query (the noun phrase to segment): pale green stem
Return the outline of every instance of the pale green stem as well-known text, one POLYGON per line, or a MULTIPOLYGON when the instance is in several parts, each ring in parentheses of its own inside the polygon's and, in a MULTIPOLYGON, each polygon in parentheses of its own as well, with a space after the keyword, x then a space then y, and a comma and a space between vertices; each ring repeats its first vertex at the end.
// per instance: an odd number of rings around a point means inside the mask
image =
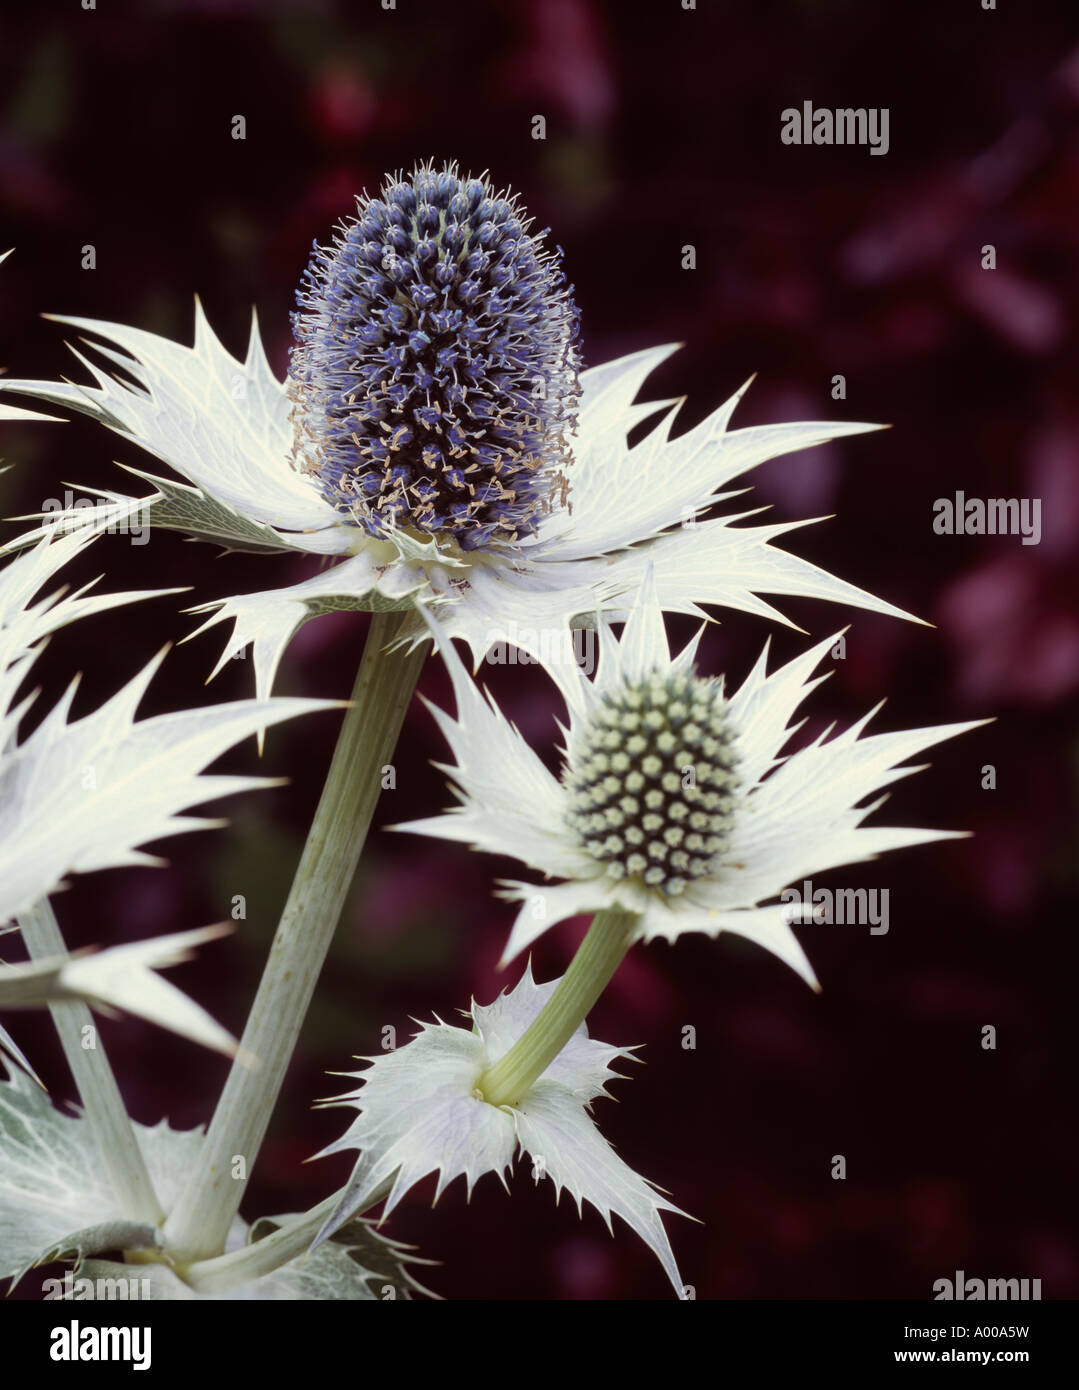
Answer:
MULTIPOLYGON (((164 1217, 133 1128, 89 1008, 80 1001, 50 1003, 49 1008, 106 1171, 125 1218, 157 1226, 164 1217)), ((41 961, 66 954, 65 944, 49 901, 43 898, 32 910, 17 919, 31 959, 41 961)))
POLYGON ((390 763, 424 658, 424 646, 385 650, 403 628, 405 613, 374 613, 364 653, 323 791, 242 1039, 242 1049, 258 1060, 254 1068, 234 1063, 196 1163, 165 1227, 166 1247, 186 1264, 220 1255, 260 1147, 356 869, 381 787, 384 767, 390 763))
POLYGON ((73 994, 60 984, 62 969, 74 959, 71 955, 43 958, 37 961, 9 966, 0 966, 0 1008, 19 1008, 37 1006, 62 1000, 69 1002, 73 994))
POLYGON ((553 1061, 591 1010, 634 941, 639 916, 618 908, 609 908, 597 914, 564 976, 545 1006, 519 1039, 479 1080, 478 1087, 487 1102, 495 1106, 516 1104, 553 1061))
MULTIPOLYGON (((327 1220, 338 1206, 344 1193, 344 1188, 333 1194, 308 1212, 261 1239, 229 1253, 178 1268, 176 1272, 197 1292, 205 1294, 222 1292, 271 1273, 307 1251, 327 1220)), ((383 1198, 392 1184, 391 1178, 359 1210, 365 1210, 383 1198)))

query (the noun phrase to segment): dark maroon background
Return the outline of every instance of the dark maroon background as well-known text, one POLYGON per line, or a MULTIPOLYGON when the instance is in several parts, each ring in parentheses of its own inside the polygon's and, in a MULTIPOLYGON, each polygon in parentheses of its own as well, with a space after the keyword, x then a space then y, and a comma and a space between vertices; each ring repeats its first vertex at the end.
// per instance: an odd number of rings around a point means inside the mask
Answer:
MULTIPOLYGON (((0 14, 0 245, 18 252, 0 271, 0 361, 15 375, 77 371, 41 310, 112 318, 190 340, 194 292, 231 350, 240 351, 255 303, 273 363, 285 369, 291 296, 311 244, 387 171, 425 157, 452 158, 514 186, 563 248, 582 308, 587 362, 675 339, 687 345, 648 386, 654 396, 686 393, 692 423, 759 371, 737 422, 842 417, 893 422, 892 431, 765 465, 750 479, 777 519, 837 514, 790 539, 801 554, 933 621, 933 630, 811 602, 781 603, 815 637, 852 622, 847 659, 813 701, 811 731, 889 698, 879 728, 995 715, 999 721, 933 753, 933 769, 899 785, 882 815, 899 823, 973 829, 973 840, 911 850, 816 881, 890 888, 892 931, 809 926, 801 933, 825 988, 817 998, 774 958, 735 937, 635 950, 594 1013, 603 1040, 644 1044, 645 1065, 597 1113, 618 1151, 705 1224, 670 1223, 684 1275, 702 1298, 927 1298, 941 1276, 1041 1277, 1045 1298, 1075 1297, 1079 1264, 1070 1209, 1074 1191, 1076 723, 1079 652, 1074 541, 1079 514, 1075 243, 1079 234, 1079 29, 1072 4, 880 3, 629 4, 402 0, 391 14, 377 5, 108 4, 88 13, 69 5, 0 14), (891 152, 781 145, 780 111, 803 102, 891 109, 891 152), (955 493, 1043 498, 1043 541, 934 535, 931 503, 955 493), (79 269, 83 244, 97 246, 97 271, 79 269), (697 271, 679 268, 684 243, 697 246, 697 271), (532 115, 547 116, 547 141, 530 139, 532 115), (996 765, 998 789, 980 789, 982 764, 996 765), (979 268, 984 244, 997 246, 998 270, 979 268), (833 374, 846 375, 848 400, 830 399, 833 374), (998 1050, 981 1050, 982 1025, 997 1027, 998 1050), (247 141, 229 138, 233 115, 246 115, 247 141), (829 1176, 836 1153, 847 1156, 847 1181, 829 1176), (679 1046, 684 1025, 697 1028, 696 1051, 679 1046)), ((488 1000, 509 980, 494 970, 512 914, 489 890, 512 863, 375 831, 245 1208, 249 1215, 300 1209, 347 1176, 348 1158, 302 1166, 348 1119, 309 1105, 342 1085, 325 1074, 378 1047, 382 1027, 488 1000)), ((233 829, 170 842, 170 869, 104 873, 79 881, 56 905, 71 944, 132 939, 221 919, 239 892, 250 909, 239 933, 172 976, 239 1032, 332 748, 337 719, 324 714, 272 734, 263 768, 292 784, 228 803, 233 829)), ((623 1227, 612 1242, 593 1211, 582 1222, 520 1172, 511 1199, 488 1177, 467 1206, 459 1183, 430 1215, 430 1186, 411 1195, 389 1228, 443 1263, 428 1282, 450 1298, 669 1297, 653 1256, 623 1227)), ((80 625, 55 639, 36 670, 50 700, 76 670, 86 672, 77 708, 90 709, 193 623, 164 600, 80 625)), ((137 448, 84 423, 4 429, 3 514, 33 510, 69 482, 125 487, 112 459, 146 465, 137 448)), ((225 1063, 131 1020, 103 1026, 135 1116, 188 1126, 207 1119, 225 1063)), ((191 602, 302 578, 307 561, 231 556, 162 533, 143 548, 105 539, 85 561, 114 585, 191 584, 191 602)), ((291 648, 279 690, 346 696, 367 620, 350 614, 310 624, 291 648)), ((395 822, 447 804, 432 721, 414 706, 378 821, 395 822)), ((524 667, 489 670, 493 687, 529 738, 549 744, 557 705, 541 675, 524 667)), ((145 700, 147 713, 199 702, 220 635, 175 650, 145 700)), ((772 625, 729 613, 704 648, 711 666, 740 678, 772 625)), ((71 1084, 44 1020, 8 1020, 61 1097, 71 1084)), ((564 969, 583 923, 555 930, 534 951, 540 979, 564 969)), ((235 661, 209 692, 215 700, 250 693, 250 666, 235 661)), ((773 628, 776 656, 791 657, 806 639, 773 628)), ((446 678, 432 662, 421 689, 447 701, 446 678)), ((226 765, 253 769, 254 750, 242 749, 226 765)))

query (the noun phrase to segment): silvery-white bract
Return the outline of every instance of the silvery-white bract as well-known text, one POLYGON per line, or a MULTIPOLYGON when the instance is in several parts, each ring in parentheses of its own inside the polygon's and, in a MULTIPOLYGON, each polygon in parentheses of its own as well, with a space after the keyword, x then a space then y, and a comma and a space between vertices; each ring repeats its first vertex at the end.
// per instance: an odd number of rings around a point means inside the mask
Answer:
MULTIPOLYGON (((17 421, 55 421, 56 417, 47 416, 40 413, 26 410, 0 403, 0 420, 17 421)), ((11 255, 11 249, 0 255, 0 265, 11 255)))
POLYGON ((50 421, 57 422, 55 417, 46 416, 40 413, 19 408, 0 403, 0 420, 21 421, 31 420, 36 421, 50 421))
MULTIPOLYGON (((160 1249, 160 1233, 150 1224, 131 1220, 110 1188, 86 1116, 61 1113, 37 1085, 16 1073, 5 1079, 0 1067, 0 1279, 20 1280, 31 1267, 72 1260, 74 1278, 87 1281, 73 1296, 81 1298, 107 1297, 109 1288, 136 1289, 129 1296, 159 1300, 194 1300, 200 1297, 233 1300, 377 1300, 390 1284, 394 1297, 407 1298, 423 1290, 408 1270, 413 1260, 408 1250, 360 1221, 351 1224, 336 1242, 328 1242, 307 1257, 293 1260, 258 1278, 242 1277, 202 1295, 180 1279, 166 1263, 119 1263, 109 1255, 119 1249, 160 1249), (95 1293, 95 1280, 108 1279, 106 1290, 95 1293)), ((133 1122, 135 1136, 156 1190, 166 1207, 174 1202, 203 1144, 202 1129, 177 1131, 163 1121, 152 1127, 133 1122)), ((237 1216, 228 1240, 228 1250, 239 1250, 266 1233, 268 1220, 279 1228, 294 1218, 281 1216, 248 1223, 237 1216)))
POLYGON ((456 761, 447 770, 461 803, 446 813, 398 827, 516 858, 561 884, 507 884, 504 895, 522 903, 504 956, 504 964, 565 917, 616 906, 639 914, 639 939, 675 938, 687 932, 736 932, 768 948, 816 987, 814 972, 791 928, 790 906, 772 901, 792 882, 902 846, 956 837, 962 833, 861 824, 885 799, 862 805, 870 795, 918 769, 897 764, 983 721, 862 736, 873 710, 843 733, 822 736, 785 758, 781 752, 795 731, 792 715, 823 677, 810 678, 838 637, 832 636, 768 675, 766 647, 740 688, 728 697, 693 671, 699 635, 672 660, 655 588, 648 578, 619 640, 601 623, 597 675, 591 682, 571 663, 559 669, 559 683, 569 709, 563 776, 556 778, 465 670, 447 635, 428 617, 453 680, 458 715, 432 709, 456 761), (656 689, 666 693, 667 708, 656 708, 656 689), (639 722, 639 711, 654 719, 655 729, 639 722))
MULTIPOLYGON (((33 698, 15 699, 47 635, 74 620, 153 596, 155 591, 90 594, 91 583, 73 592, 38 596, 59 570, 96 538, 83 532, 42 542, 0 568, 0 926, 26 912, 61 886, 67 875, 107 868, 161 862, 138 848, 151 840, 221 823, 179 814, 187 808, 237 791, 275 784, 275 779, 200 774, 227 749, 270 724, 331 706, 333 702, 299 699, 249 700, 135 720, 137 706, 164 653, 154 658, 119 692, 98 709, 76 720, 68 719, 76 682, 21 744, 16 731, 33 698)), ((79 961, 45 961, 8 979, 9 1002, 32 1002, 35 990, 47 997, 80 995, 92 1002, 130 1009, 209 1045, 231 1051, 231 1039, 201 1009, 150 971, 183 958, 192 946, 220 933, 203 931, 127 946, 79 961)))
MULTIPOLYGON (((78 1000, 108 1012, 121 1010, 167 1028, 201 1044, 231 1056, 236 1052, 236 1040, 197 1004, 154 972, 192 959, 196 947, 229 932, 229 926, 218 925, 94 951, 48 957, 21 964, 0 967, 0 1008, 21 1008, 78 1000)), ((0 1050, 6 1051, 27 1071, 30 1066, 0 1029, 0 1050)))
POLYGON ((753 511, 698 520, 711 505, 737 495, 727 484, 768 459, 878 427, 859 423, 796 423, 729 430, 729 422, 742 390, 692 430, 670 439, 680 401, 633 403, 650 372, 675 349, 666 346, 632 354, 580 374, 580 411, 565 499, 536 517, 533 532, 466 551, 451 538, 400 527, 378 539, 347 518, 324 496, 313 473, 297 468, 289 394, 269 368, 255 325, 243 362, 226 352, 196 304, 195 342, 191 349, 136 328, 77 317, 58 320, 117 345, 97 348, 128 380, 111 375, 77 352, 97 386, 0 378, 0 388, 87 413, 168 464, 186 483, 130 469, 156 489, 140 499, 109 491, 98 506, 51 515, 45 526, 120 528, 135 517, 234 549, 316 553, 339 562, 304 582, 214 601, 206 627, 230 618, 236 623, 219 665, 252 643, 258 694, 268 694, 287 643, 306 620, 335 609, 406 609, 418 602, 433 602, 448 632, 467 641, 477 662, 495 642, 511 641, 546 663, 550 644, 538 639, 602 608, 622 611, 651 563, 663 610, 701 615, 703 605, 716 605, 786 621, 761 594, 815 597, 905 618, 909 615, 771 543, 807 521, 735 526, 753 511), (664 418, 631 449, 627 432, 661 410, 664 418))
POLYGON ((624 1079, 612 1066, 636 1050, 613 1047, 590 1038, 583 1022, 550 1065, 514 1107, 489 1105, 477 1088, 482 1076, 528 1028, 557 988, 558 980, 537 985, 529 967, 516 986, 487 1006, 471 1005, 468 1027, 426 1022, 406 1045, 371 1058, 357 1090, 325 1104, 354 1106, 358 1113, 346 1133, 318 1156, 356 1148, 361 1155, 340 1203, 323 1230, 324 1237, 388 1189, 384 1210, 387 1216, 410 1188, 430 1174, 437 1175, 435 1201, 457 1177, 464 1177, 469 1196, 477 1179, 491 1171, 504 1183, 517 1151, 531 1155, 535 1179, 551 1178, 558 1198, 565 1189, 581 1211, 585 1200, 596 1207, 611 1230, 611 1216, 620 1216, 653 1251, 680 1297, 683 1286, 660 1213, 684 1215, 616 1155, 588 1113, 611 1080, 624 1079))
POLYGON ((166 836, 216 825, 221 822, 180 815, 188 807, 240 791, 273 784, 272 778, 202 774, 203 770, 239 741, 285 719, 333 706, 334 702, 308 699, 245 700, 135 720, 139 702, 165 654, 158 654, 120 691, 97 710, 74 721, 68 718, 77 683, 73 684, 23 743, 14 745, 11 738, 28 702, 13 707, 11 701, 35 654, 34 643, 46 633, 78 617, 149 595, 55 596, 30 604, 30 598, 91 534, 81 533, 39 546, 0 571, 0 759, 0 922, 9 920, 57 888, 66 874, 160 862, 136 847, 166 836))

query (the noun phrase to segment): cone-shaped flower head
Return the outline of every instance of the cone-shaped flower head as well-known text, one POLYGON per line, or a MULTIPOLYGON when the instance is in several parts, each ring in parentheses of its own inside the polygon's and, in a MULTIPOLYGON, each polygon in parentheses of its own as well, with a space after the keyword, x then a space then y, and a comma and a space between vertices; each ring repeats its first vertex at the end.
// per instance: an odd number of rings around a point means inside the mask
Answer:
MULTIPOLYGON (((804 520, 741 525, 759 509, 712 511, 739 495, 729 484, 768 459, 878 428, 873 424, 815 421, 730 428, 743 388, 691 429, 677 433, 680 400, 638 401, 649 375, 675 348, 650 348, 579 372, 578 318, 557 250, 549 250, 516 203, 484 178, 462 177, 455 165, 423 165, 358 201, 356 215, 315 251, 300 291, 290 369, 284 383, 271 372, 256 327, 242 361, 223 348, 197 305, 194 344, 189 348, 136 328, 90 319, 59 320, 98 337, 106 367, 77 352, 95 385, 0 378, 0 393, 17 393, 89 414, 166 463, 183 481, 130 467, 156 490, 143 498, 105 491, 101 504, 49 514, 42 529, 125 528, 133 517, 237 550, 303 552, 337 559, 309 578, 207 602, 205 628, 230 620, 236 625, 215 671, 250 644, 257 694, 269 695, 283 652, 302 623, 336 609, 388 610, 430 605, 447 631, 466 640, 477 663, 496 644, 511 643, 547 666, 556 663, 574 620, 625 613, 650 564, 662 610, 702 616, 710 604, 786 621, 762 594, 794 595, 839 602, 906 618, 901 610, 781 549, 775 543, 804 520)), ((419 618, 406 628, 405 640, 427 640, 419 618)))
POLYGON ((764 944, 815 985, 813 970, 791 928, 791 905, 774 901, 787 886, 815 873, 874 857, 885 850, 952 837, 959 833, 861 824, 885 799, 865 800, 916 769, 898 764, 982 721, 863 736, 872 711, 849 729, 785 755, 797 707, 823 678, 810 678, 838 637, 832 637, 768 675, 767 647, 740 688, 727 698, 718 682, 698 676, 694 665, 699 637, 672 659, 650 574, 619 640, 602 623, 596 679, 588 680, 573 663, 556 668, 569 711, 562 774, 556 778, 469 677, 446 635, 428 615, 454 682, 458 717, 434 710, 456 760, 449 770, 461 803, 447 813, 400 827, 521 859, 559 884, 509 883, 505 895, 522 903, 506 953, 507 961, 566 916, 612 908, 637 914, 639 939, 734 931, 764 944))
POLYGON ((514 198, 498 193, 486 178, 461 178, 453 164, 439 171, 429 164, 387 182, 379 198, 358 197, 356 218, 342 225, 329 247, 315 247, 293 320, 295 341, 287 387, 293 406, 295 459, 314 476, 334 508, 379 539, 399 528, 453 539, 466 551, 531 535, 563 483, 579 392, 578 316, 557 257, 546 250, 514 198))
POLYGON ((670 898, 682 894, 689 881, 703 878, 729 841, 738 796, 737 746, 720 684, 685 671, 657 670, 607 691, 588 717, 564 781, 572 799, 567 823, 578 833, 583 846, 612 879, 630 878, 670 898))

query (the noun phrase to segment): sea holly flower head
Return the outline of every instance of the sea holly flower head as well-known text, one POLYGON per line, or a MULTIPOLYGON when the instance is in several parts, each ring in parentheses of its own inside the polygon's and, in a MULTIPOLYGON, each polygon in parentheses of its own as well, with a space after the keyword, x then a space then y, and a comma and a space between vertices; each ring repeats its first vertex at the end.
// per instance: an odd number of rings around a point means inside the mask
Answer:
POLYGON ((689 672, 657 669, 608 690, 586 720, 568 765, 565 786, 572 800, 568 820, 586 850, 613 879, 634 879, 668 898, 682 894, 690 882, 707 877, 717 856, 729 842, 738 800, 737 748, 720 683, 702 679, 689 672))
POLYGON ((694 666, 700 634, 673 659, 650 575, 618 641, 607 623, 600 623, 599 658, 594 681, 569 664, 558 670, 569 714, 561 776, 555 777, 467 674, 448 637, 428 615, 453 680, 458 714, 433 710, 456 760, 447 768, 460 804, 445 814, 399 826, 516 858, 561 884, 507 884, 504 895, 522 903, 503 960, 510 960, 552 925, 575 914, 613 908, 638 914, 637 939, 675 938, 687 932, 738 932, 771 950, 816 986, 813 970, 792 930, 790 905, 774 901, 791 882, 895 848, 954 837, 960 833, 862 824, 884 798, 865 804, 867 798, 918 768, 899 766, 920 751, 985 721, 865 735, 872 711, 843 733, 822 735, 789 755, 782 753, 796 729, 791 717, 824 676, 811 677, 837 639, 834 635, 769 675, 766 647, 744 683, 727 698, 721 683, 699 676, 694 666))
POLYGON ((556 990, 559 981, 536 984, 528 967, 516 986, 488 1006, 471 1005, 469 1027, 426 1022, 404 1047, 369 1058, 358 1089, 323 1104, 353 1106, 358 1113, 346 1133, 318 1156, 356 1148, 360 1153, 353 1175, 319 1239, 331 1233, 354 1214, 385 1195, 384 1218, 412 1186, 431 1174, 437 1175, 435 1202, 456 1178, 464 1177, 469 1196, 479 1177, 494 1172, 504 1185, 516 1153, 531 1155, 535 1179, 551 1178, 558 1198, 565 1189, 581 1211, 586 1200, 601 1213, 610 1230, 612 1215, 619 1215, 655 1253, 680 1297, 683 1286, 660 1213, 682 1214, 614 1153, 588 1112, 612 1079, 625 1079, 613 1069, 619 1058, 632 1059, 633 1048, 615 1048, 591 1038, 582 1022, 541 1076, 513 1105, 490 1105, 483 1094, 484 1076, 531 1024, 556 990))
MULTIPOLYGON (((0 389, 85 412, 168 464, 183 482, 131 468, 155 488, 143 498, 110 491, 97 506, 48 516, 46 527, 120 528, 133 517, 240 550, 316 553, 338 561, 311 579, 206 603, 204 628, 231 619, 235 627, 217 668, 252 643, 257 693, 269 694, 282 655, 300 624, 334 609, 404 610, 432 605, 447 631, 467 641, 476 662, 497 642, 512 641, 545 665, 570 625, 601 611, 622 616, 650 564, 663 611, 700 615, 713 604, 786 621, 762 594, 816 597, 907 618, 900 610, 777 547, 774 542, 804 521, 738 526, 757 510, 709 514, 738 494, 728 484, 765 460, 878 427, 859 423, 810 422, 730 429, 741 390, 695 427, 672 439, 680 401, 638 402, 644 382, 673 347, 650 348, 579 373, 578 317, 556 253, 548 250, 515 200, 450 165, 423 164, 359 203, 328 246, 316 249, 301 288, 288 378, 274 377, 255 326, 243 361, 226 352, 198 307, 191 349, 141 330, 91 319, 59 320, 104 341, 105 369, 79 352, 94 386, 0 378, 0 389), (632 449, 627 436, 652 420, 632 449)), ((402 640, 427 639, 417 617, 402 640)))
POLYGON ((337 510, 379 540, 405 529, 473 551, 530 536, 563 480, 579 394, 578 316, 556 256, 544 250, 513 197, 497 193, 487 178, 463 178, 454 163, 439 171, 429 164, 387 181, 379 197, 357 199, 357 217, 342 225, 330 247, 316 247, 293 320, 295 340, 286 390, 293 405, 294 457, 337 510))

